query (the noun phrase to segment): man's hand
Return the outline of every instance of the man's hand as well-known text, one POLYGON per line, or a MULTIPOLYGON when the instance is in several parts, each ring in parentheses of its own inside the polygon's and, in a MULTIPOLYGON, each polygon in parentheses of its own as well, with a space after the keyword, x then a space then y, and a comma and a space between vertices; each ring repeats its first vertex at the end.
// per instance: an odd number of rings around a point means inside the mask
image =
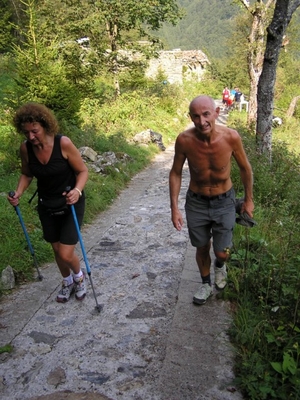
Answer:
POLYGON ((246 201, 245 199, 244 201, 241 208, 241 213, 242 213, 246 212, 249 216, 249 217, 253 218, 253 216, 254 204, 252 200, 246 201))
POLYGON ((181 212, 178 210, 172 210, 172 214, 171 217, 173 225, 178 231, 181 231, 183 224, 183 220, 181 212))

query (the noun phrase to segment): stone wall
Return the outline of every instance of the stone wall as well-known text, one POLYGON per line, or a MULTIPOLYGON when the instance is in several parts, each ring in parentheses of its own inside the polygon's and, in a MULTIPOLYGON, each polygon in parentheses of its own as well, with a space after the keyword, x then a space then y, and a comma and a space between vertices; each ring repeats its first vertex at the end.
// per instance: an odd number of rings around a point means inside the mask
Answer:
POLYGON ((201 50, 192 50, 182 51, 179 49, 175 49, 170 51, 161 51, 158 58, 152 59, 150 60, 148 69, 146 71, 146 76, 150 78, 155 78, 159 71, 163 72, 167 77, 168 83, 177 83, 182 84, 184 79, 188 80, 195 79, 200 81, 207 67, 210 63, 206 55, 201 50))

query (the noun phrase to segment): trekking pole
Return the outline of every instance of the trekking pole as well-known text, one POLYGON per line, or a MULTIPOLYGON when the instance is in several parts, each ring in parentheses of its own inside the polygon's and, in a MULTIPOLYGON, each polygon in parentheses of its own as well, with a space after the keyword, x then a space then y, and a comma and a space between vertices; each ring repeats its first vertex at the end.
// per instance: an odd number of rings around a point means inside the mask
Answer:
MULTIPOLYGON (((98 312, 101 312, 102 308, 98 303, 94 288, 92 279, 91 275, 91 271, 90 267, 85 250, 80 229, 78 222, 78 221, 75 208, 73 204, 70 206, 72 213, 77 232, 81 247, 82 253, 86 267, 92 289, 96 304, 96 307, 95 307, 98 312)), ((66 186, 66 192, 68 193, 71 189, 72 188, 68 186, 67 188, 66 186)))
MULTIPOLYGON (((38 280, 42 281, 43 277, 40 272, 38 267, 38 263, 35 255, 34 250, 32 246, 24 223, 23 220, 18 204, 17 206, 14 206, 14 208, 19 218, 27 243, 29 250, 33 258, 34 264, 36 268, 38 275, 38 280)), ((14 191, 10 191, 9 193, 9 197, 14 197, 15 192, 14 191)))

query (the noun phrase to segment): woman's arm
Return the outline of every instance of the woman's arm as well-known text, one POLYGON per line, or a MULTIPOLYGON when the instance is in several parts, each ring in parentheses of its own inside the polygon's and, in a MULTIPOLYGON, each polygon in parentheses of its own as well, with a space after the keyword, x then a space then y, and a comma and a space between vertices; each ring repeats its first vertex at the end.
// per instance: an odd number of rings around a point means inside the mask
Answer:
POLYGON ((88 177, 88 169, 83 161, 79 151, 70 139, 65 136, 61 136, 61 148, 63 156, 67 159, 71 167, 74 171, 76 176, 76 181, 75 188, 71 188, 70 192, 66 196, 68 204, 76 203, 79 199, 87 181, 88 177))

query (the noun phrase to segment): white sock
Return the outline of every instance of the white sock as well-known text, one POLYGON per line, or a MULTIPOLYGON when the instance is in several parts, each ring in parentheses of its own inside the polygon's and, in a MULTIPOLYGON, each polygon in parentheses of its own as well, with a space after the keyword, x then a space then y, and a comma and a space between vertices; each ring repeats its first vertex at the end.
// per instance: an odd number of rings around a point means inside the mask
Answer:
POLYGON ((67 286, 71 285, 73 282, 73 277, 71 273, 68 277, 64 277, 63 280, 67 286))
POLYGON ((83 275, 82 269, 81 271, 80 269, 79 273, 75 274, 73 274, 73 277, 76 282, 78 282, 83 275))

